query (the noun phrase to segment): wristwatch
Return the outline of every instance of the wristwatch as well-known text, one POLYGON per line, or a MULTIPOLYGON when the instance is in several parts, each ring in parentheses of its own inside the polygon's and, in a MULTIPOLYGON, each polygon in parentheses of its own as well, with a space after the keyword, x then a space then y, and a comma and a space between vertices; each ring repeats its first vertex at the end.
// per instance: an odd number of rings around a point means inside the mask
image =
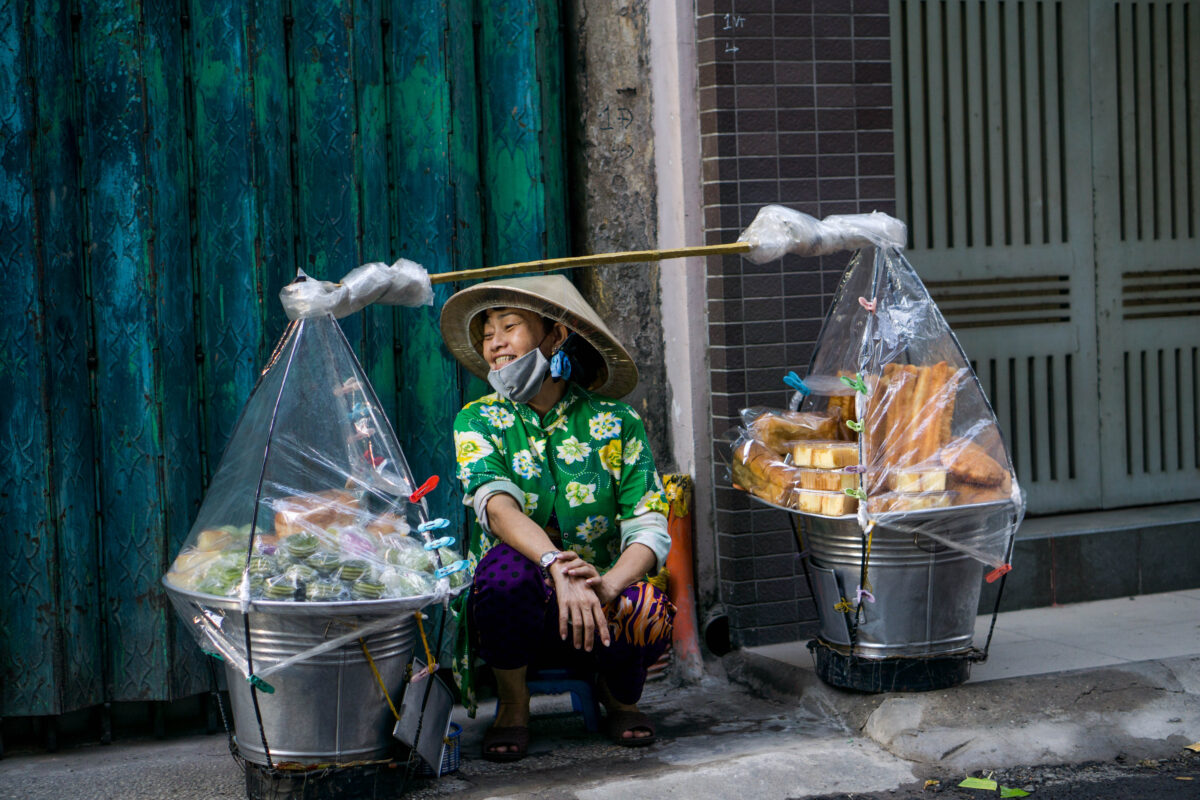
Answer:
POLYGON ((550 578, 549 567, 557 558, 561 554, 561 550, 552 550, 546 552, 541 555, 539 561, 542 573, 545 577, 550 578))

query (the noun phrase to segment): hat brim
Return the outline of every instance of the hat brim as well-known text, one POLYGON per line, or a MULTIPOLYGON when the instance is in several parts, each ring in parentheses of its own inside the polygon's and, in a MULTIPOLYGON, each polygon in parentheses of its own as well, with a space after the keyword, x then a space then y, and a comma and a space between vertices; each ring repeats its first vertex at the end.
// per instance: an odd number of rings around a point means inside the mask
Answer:
POLYGON ((605 372, 589 390, 606 397, 621 398, 637 387, 638 369, 626 350, 564 276, 541 276, 537 278, 520 278, 486 282, 461 290, 446 301, 441 312, 440 323, 441 332, 450 353, 472 373, 486 381, 490 367, 482 355, 482 315, 487 309, 504 307, 526 310, 562 323, 582 338, 598 352, 605 365, 605 372), (547 282, 546 278, 558 278, 565 286, 547 282))

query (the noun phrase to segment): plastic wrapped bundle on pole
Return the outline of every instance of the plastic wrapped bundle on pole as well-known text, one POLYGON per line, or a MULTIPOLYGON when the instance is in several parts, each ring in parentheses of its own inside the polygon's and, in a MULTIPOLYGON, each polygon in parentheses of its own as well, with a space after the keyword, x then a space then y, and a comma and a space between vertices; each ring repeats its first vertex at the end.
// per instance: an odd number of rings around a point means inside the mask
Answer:
POLYGON ((471 577, 452 537, 444 535, 447 522, 431 515, 426 494, 436 481, 415 478, 377 398, 328 304, 310 299, 286 329, 245 406, 186 541, 163 580, 174 605, 190 627, 203 650, 225 662, 241 755, 254 762, 342 763, 388 758, 394 717, 385 700, 403 688, 404 674, 417 641, 419 611, 463 589, 471 577))
POLYGON ((805 376, 787 379, 796 391, 792 409, 746 409, 742 426, 727 434, 731 482, 765 502, 792 512, 812 569, 809 576, 822 627, 817 653, 819 672, 833 683, 862 689, 933 688, 965 680, 968 659, 984 656, 971 647, 982 576, 992 582, 1008 572, 1012 543, 1024 513, 1024 499, 991 407, 959 343, 903 252, 904 224, 882 214, 844 216, 820 221, 776 205, 764 209, 740 238, 753 246, 747 257, 758 261, 787 252, 811 255, 855 249, 826 318, 805 376), (940 677, 930 673, 931 658, 950 657, 953 667, 940 677), (887 684, 896 675, 915 664, 920 680, 887 684), (927 659, 904 665, 886 659, 927 659), (865 667, 860 659, 879 659, 865 667))

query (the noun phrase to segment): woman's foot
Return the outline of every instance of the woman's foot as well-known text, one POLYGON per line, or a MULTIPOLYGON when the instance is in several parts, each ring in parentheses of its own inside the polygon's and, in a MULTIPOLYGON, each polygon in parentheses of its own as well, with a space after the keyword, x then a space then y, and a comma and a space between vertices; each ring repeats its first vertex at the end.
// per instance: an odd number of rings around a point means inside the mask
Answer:
POLYGON ((621 703, 610 693, 602 677, 597 680, 597 690, 600 701, 607 713, 606 726, 609 736, 618 744, 636 747, 650 744, 655 740, 656 734, 655 728, 649 717, 639 710, 636 704, 621 703))
POLYGON ((653 743, 656 739, 655 726, 648 716, 635 708, 629 709, 609 709, 606 718, 606 727, 609 737, 617 744, 628 747, 642 747, 653 743))
POLYGON ((530 696, 525 681, 526 667, 513 670, 493 670, 497 683, 498 702, 495 720, 485 736, 483 747, 483 757, 488 760, 509 761, 520 759, 526 754, 529 740, 528 727, 530 716, 529 704, 530 696))

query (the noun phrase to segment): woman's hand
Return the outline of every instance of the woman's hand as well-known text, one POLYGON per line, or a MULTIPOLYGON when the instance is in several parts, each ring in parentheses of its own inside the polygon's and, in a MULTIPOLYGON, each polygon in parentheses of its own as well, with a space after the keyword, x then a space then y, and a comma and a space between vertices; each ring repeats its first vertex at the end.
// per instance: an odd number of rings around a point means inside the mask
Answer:
POLYGON ((575 647, 590 652, 597 636, 605 647, 610 645, 610 634, 602 603, 593 588, 588 585, 587 579, 567 573, 565 565, 571 565, 572 569, 590 568, 594 574, 595 568, 583 561, 574 552, 566 551, 548 568, 554 581, 559 607, 559 632, 562 639, 566 641, 569 623, 575 647))
POLYGON ((592 588, 603 607, 620 595, 626 586, 621 586, 599 573, 595 566, 585 561, 573 552, 567 551, 559 557, 559 561, 563 566, 564 571, 569 577, 583 579, 588 586, 592 588), (562 556, 570 556, 565 561, 562 556))

